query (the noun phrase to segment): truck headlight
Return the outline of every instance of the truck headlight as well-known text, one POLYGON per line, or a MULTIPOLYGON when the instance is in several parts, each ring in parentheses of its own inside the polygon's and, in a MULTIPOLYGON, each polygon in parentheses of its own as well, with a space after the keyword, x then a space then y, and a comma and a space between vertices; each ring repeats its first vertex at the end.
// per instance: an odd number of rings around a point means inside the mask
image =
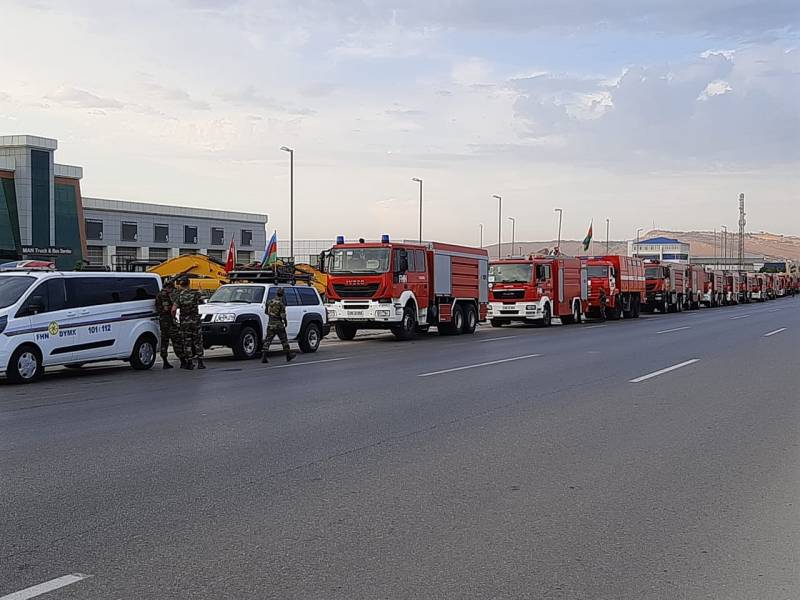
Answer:
POLYGON ((214 315, 212 321, 215 322, 226 322, 224 323, 233 322, 236 320, 236 315, 232 313, 219 313, 214 315))
POLYGON ((534 305, 527 305, 526 308, 527 311, 535 311, 537 307, 534 305))
POLYGON ((390 315, 390 311, 388 310, 376 310, 375 313, 376 317, 384 317, 388 318, 390 315))

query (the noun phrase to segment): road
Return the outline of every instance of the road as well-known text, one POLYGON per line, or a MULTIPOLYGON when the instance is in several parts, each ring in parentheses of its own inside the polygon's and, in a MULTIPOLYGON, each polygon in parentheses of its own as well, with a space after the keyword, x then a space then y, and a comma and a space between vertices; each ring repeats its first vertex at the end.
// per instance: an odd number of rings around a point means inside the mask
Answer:
POLYGON ((269 366, 215 357, 206 371, 133 372, 124 367, 92 367, 80 373, 59 371, 33 386, 0 386, 0 599, 48 591, 49 599, 248 599, 459 598, 788 600, 800 597, 800 393, 800 300, 783 299, 767 303, 580 326, 484 328, 472 338, 427 336, 405 344, 388 337, 328 344, 315 355, 302 355, 288 367, 277 353, 269 366))

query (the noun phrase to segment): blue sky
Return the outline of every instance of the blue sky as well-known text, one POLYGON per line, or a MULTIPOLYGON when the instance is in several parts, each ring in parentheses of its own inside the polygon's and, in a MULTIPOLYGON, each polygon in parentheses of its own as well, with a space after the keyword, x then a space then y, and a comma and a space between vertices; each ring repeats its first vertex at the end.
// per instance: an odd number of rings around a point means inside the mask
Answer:
POLYGON ((266 212, 281 236, 286 238, 288 171, 282 144, 296 147, 296 237, 375 236, 382 232, 411 237, 416 230, 416 176, 426 180, 426 238, 475 243, 479 223, 496 221, 491 194, 503 193, 507 214, 517 217, 517 239, 546 239, 553 235, 555 205, 564 208, 566 237, 582 238, 590 220, 612 219, 612 237, 627 238, 642 224, 679 229, 735 228, 737 193, 748 194, 752 229, 797 234, 800 158, 800 58, 797 1, 582 0, 554 3, 541 0, 410 0, 401 3, 378 0, 192 0, 139 2, 134 5, 86 0, 21 2, 4 0, 0 51, 16 60, 6 63, 0 93, 0 134, 31 133, 60 139, 59 161, 83 165, 85 195, 266 212))

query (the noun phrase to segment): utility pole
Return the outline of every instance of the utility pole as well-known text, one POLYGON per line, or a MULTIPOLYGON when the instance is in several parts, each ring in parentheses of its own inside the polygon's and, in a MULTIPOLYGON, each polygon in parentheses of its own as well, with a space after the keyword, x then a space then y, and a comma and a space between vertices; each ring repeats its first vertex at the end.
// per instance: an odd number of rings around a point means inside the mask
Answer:
POLYGON ((493 195, 493 199, 494 198, 498 200, 498 258, 502 258, 501 254, 502 240, 502 197, 499 195, 493 195))
POLYGON ((740 270, 744 270, 744 241, 746 220, 745 205, 745 194, 740 192, 739 199, 739 223, 738 221, 739 228, 738 261, 740 270))
POLYGON ((483 248, 483 233, 484 227, 483 223, 481 223, 479 224, 480 236, 479 238, 480 242, 480 248, 483 248))
POLYGON ((557 245, 557 249, 559 254, 561 253, 560 248, 561 235, 562 221, 563 213, 563 209, 559 208, 554 208, 554 212, 559 212, 558 238, 557 245))
POLYGON ((290 258, 294 263, 293 236, 294 231, 293 226, 293 190, 294 186, 293 167, 293 159, 294 149, 282 145, 281 150, 289 153, 290 157, 290 258))
POLYGON ((606 255, 610 254, 609 253, 609 239, 610 219, 606 218, 607 231, 606 232, 606 255))
POLYGON ((722 264, 724 269, 727 260, 727 226, 721 224, 721 228, 724 233, 722 239, 722 264))
POLYGON ((514 255, 515 237, 515 218, 513 217, 507 217, 512 223, 512 238, 511 249, 511 253, 512 257, 514 255))
POLYGON ((422 228, 423 222, 423 179, 414 177, 412 181, 419 183, 419 243, 422 244, 423 232, 422 228))

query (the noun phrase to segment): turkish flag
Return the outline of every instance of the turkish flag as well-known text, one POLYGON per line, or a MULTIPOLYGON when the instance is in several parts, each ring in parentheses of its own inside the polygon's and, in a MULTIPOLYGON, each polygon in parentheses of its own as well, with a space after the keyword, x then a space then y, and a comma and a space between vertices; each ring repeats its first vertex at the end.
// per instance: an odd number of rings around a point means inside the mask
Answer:
POLYGON ((230 244, 227 259, 225 266, 226 272, 231 272, 235 267, 235 263, 236 259, 235 250, 234 240, 232 237, 230 244))

